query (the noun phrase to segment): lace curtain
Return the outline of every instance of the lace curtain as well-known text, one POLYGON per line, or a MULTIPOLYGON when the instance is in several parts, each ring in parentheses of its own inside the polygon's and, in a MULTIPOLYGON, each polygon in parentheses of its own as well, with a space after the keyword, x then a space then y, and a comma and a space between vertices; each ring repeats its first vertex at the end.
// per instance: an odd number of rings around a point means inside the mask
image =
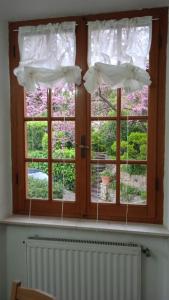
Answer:
POLYGON ((25 89, 30 90, 34 90, 40 84, 42 84, 48 88, 66 83, 73 83, 80 84, 81 80, 81 69, 77 66, 75 66, 76 49, 75 28, 75 22, 65 22, 61 23, 35 26, 20 27, 18 37, 19 43, 20 59, 19 66, 14 71, 20 85, 24 86, 25 89))
POLYGON ((151 43, 152 21, 152 17, 143 17, 128 19, 102 21, 88 22, 88 64, 89 68, 84 77, 86 90, 91 93, 101 85, 102 83, 109 84, 114 88, 125 88, 126 90, 133 91, 140 88, 144 85, 149 85, 150 81, 149 74, 145 71, 148 63, 149 53, 151 43))

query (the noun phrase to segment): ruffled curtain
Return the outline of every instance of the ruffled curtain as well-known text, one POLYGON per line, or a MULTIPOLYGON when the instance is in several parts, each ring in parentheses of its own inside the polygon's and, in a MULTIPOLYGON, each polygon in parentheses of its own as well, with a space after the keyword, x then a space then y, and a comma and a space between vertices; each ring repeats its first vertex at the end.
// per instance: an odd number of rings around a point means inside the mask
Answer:
POLYGON ((123 88, 130 92, 141 88, 145 85, 150 85, 151 81, 149 75, 146 71, 146 68, 148 63, 152 31, 152 17, 144 17, 128 19, 102 21, 88 22, 88 64, 89 68, 84 77, 86 90, 91 93, 102 84, 109 84, 113 88, 123 88))
POLYGON ((81 80, 81 69, 77 66, 75 66, 76 49, 75 28, 75 22, 64 22, 62 23, 34 26, 20 27, 18 36, 19 42, 20 59, 19 66, 15 68, 14 73, 17 77, 19 84, 28 90, 35 90, 39 84, 41 84, 48 88, 52 88, 53 86, 62 85, 66 83, 71 83, 80 84, 81 80))

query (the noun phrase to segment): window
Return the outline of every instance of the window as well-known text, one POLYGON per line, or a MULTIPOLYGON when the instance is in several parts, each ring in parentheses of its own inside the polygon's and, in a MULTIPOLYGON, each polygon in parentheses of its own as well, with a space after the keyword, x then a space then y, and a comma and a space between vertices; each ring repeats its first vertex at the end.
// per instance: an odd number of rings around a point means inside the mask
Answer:
POLYGON ((47 89, 40 86, 33 92, 26 91, 18 83, 13 71, 19 64, 18 31, 19 26, 35 25, 62 22, 63 19, 38 21, 18 22, 9 24, 10 37, 11 103, 12 133, 13 183, 13 213, 86 218, 117 220, 125 220, 137 222, 162 223, 163 197, 164 130, 165 66, 167 27, 167 9, 160 8, 140 11, 116 13, 93 16, 72 18, 64 18, 65 21, 76 21, 76 65, 82 69, 82 75, 87 71, 87 66, 88 32, 87 23, 97 20, 108 20, 148 16, 152 16, 152 39, 150 54, 147 58, 147 68, 152 82, 149 87, 145 85, 141 90, 127 94, 124 90, 119 88, 115 90, 105 85, 90 96, 83 84, 76 86, 72 83, 47 89))

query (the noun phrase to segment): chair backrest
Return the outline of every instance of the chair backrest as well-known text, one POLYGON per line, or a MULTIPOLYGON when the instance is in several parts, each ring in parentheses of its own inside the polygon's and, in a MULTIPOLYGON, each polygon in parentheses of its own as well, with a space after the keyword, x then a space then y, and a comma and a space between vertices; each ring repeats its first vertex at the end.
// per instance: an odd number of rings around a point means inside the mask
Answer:
POLYGON ((19 281, 14 281, 12 284, 11 296, 11 300, 55 300, 55 298, 48 294, 39 290, 35 289, 28 288, 22 287, 21 286, 21 282, 19 281))

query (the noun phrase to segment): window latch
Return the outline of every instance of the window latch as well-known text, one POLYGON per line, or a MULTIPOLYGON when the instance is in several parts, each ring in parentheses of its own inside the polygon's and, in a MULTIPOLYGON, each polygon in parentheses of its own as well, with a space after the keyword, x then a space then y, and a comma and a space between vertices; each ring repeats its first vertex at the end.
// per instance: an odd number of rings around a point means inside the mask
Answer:
POLYGON ((80 145, 76 144, 77 147, 81 149, 87 149, 85 150, 89 149, 89 146, 85 145, 80 145))
POLYGON ((83 135, 81 137, 81 143, 80 144, 76 144, 76 148, 77 147, 81 149, 81 157, 84 158, 86 157, 86 149, 87 151, 90 147, 87 145, 86 144, 86 137, 87 136, 83 135))

